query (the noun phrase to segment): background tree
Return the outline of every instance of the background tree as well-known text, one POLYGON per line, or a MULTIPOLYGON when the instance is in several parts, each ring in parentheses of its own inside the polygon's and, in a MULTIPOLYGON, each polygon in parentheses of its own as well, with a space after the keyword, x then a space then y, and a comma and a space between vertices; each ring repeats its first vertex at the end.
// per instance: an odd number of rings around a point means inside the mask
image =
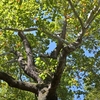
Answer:
MULTIPOLYGON (((80 0, 82 1, 76 0, 35 0, 0 0, 0 9, 1 7, 0 14, 1 14, 0 19, 1 24, 0 25, 0 79, 1 87, 0 85, 2 95, 0 94, 3 99, 14 100, 17 98, 17 100, 24 98, 24 100, 30 99, 47 100, 58 100, 58 98, 65 100, 72 100, 74 95, 72 91, 70 91, 70 87, 74 85, 79 88, 81 85, 79 80, 83 79, 86 86, 93 85, 94 83, 94 87, 97 87, 100 81, 99 62, 99 58, 100 53, 99 49, 100 43, 100 14, 100 0, 80 0), (55 43, 56 47, 49 54, 47 51, 51 42, 55 43), (87 56, 85 51, 91 52, 93 56, 87 56), (14 88, 18 88, 17 90, 13 89, 8 87, 9 86, 14 88), (29 91, 28 92, 24 92, 20 90, 29 91), (30 93, 30 92, 34 93, 34 95, 30 93), (21 96, 18 96, 20 92, 21 96), (8 94, 11 93, 11 95, 8 94)), ((78 91, 77 94, 83 93, 82 91, 78 91)))

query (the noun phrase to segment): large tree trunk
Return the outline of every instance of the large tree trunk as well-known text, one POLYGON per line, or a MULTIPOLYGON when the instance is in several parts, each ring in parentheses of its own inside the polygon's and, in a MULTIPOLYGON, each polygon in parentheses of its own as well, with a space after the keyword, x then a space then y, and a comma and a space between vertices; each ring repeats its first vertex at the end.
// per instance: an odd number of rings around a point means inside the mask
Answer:
POLYGON ((56 93, 49 93, 49 92, 48 88, 44 88, 38 92, 38 100, 58 100, 57 95, 56 93))

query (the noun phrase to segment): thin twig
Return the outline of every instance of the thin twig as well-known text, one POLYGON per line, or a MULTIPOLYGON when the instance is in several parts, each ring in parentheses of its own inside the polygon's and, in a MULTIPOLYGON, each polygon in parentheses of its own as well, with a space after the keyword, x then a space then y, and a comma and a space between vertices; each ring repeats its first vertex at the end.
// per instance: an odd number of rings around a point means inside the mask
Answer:
POLYGON ((68 0, 69 3, 75 15, 78 19, 82 28, 82 30, 84 30, 84 26, 82 21, 75 9, 71 1, 72 0, 68 0))
POLYGON ((12 52, 7 52, 0 54, 0 56, 4 56, 10 54, 12 52))
POLYGON ((36 31, 38 29, 36 28, 28 28, 24 29, 20 30, 22 29, 12 28, 7 27, 5 28, 0 28, 0 30, 8 30, 17 32, 20 31, 26 32, 31 31, 36 31))

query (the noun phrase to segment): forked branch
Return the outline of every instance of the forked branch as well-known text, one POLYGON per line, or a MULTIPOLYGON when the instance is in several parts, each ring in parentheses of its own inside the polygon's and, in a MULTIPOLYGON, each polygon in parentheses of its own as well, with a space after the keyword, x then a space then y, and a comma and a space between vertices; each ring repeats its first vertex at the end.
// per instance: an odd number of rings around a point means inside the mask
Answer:
POLYGON ((51 86, 49 92, 51 94, 55 92, 60 82, 61 77, 65 67, 66 63, 66 58, 67 54, 64 49, 63 49, 60 54, 59 58, 58 59, 58 63, 57 68, 54 74, 54 78, 52 79, 51 86))
POLYGON ((21 63, 23 62, 23 58, 21 54, 17 52, 16 54, 19 58, 18 59, 20 60, 18 60, 20 64, 20 65, 23 69, 26 74, 27 74, 36 81, 39 82, 40 82, 41 79, 39 77, 37 71, 36 73, 35 63, 32 51, 31 52, 31 48, 30 44, 25 35, 22 31, 19 31, 18 34, 22 41, 25 48, 27 59, 26 63, 24 64, 25 63, 21 63))
POLYGON ((64 20, 61 34, 59 36, 60 39, 63 39, 63 41, 58 41, 57 46, 54 50, 55 51, 51 52, 51 56, 55 56, 56 59, 60 53, 61 49, 63 48, 63 44, 66 43, 68 46, 68 42, 65 41, 66 32, 67 28, 66 30, 67 25, 67 21, 65 17, 65 20, 64 20))
POLYGON ((66 46, 65 47, 66 51, 70 52, 69 53, 73 51, 79 47, 81 45, 82 39, 86 31, 89 27, 93 21, 96 17, 96 16, 100 14, 100 2, 99 0, 98 6, 94 6, 94 7, 90 12, 88 15, 87 19, 84 25, 83 24, 80 18, 76 12, 73 5, 72 4, 71 0, 68 0, 68 1, 70 4, 73 10, 73 11, 76 15, 79 20, 82 27, 83 27, 81 31, 78 33, 76 41, 66 46))
POLYGON ((94 6, 94 7, 90 12, 88 15, 87 20, 85 23, 85 28, 87 29, 95 18, 96 18, 97 15, 100 14, 100 5, 96 6, 94 6), (99 6, 99 7, 98 8, 98 6, 99 6))

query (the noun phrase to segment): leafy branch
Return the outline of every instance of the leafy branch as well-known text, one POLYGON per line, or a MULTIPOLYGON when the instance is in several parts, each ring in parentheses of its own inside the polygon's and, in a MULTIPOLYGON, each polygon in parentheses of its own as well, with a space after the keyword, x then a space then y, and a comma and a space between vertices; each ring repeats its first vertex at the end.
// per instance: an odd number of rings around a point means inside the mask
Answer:
POLYGON ((28 28, 21 30, 23 29, 11 28, 7 27, 5 28, 0 28, 0 30, 8 30, 17 32, 21 31, 25 32, 32 31, 36 31, 38 29, 36 28, 28 28))
POLYGON ((84 25, 82 21, 74 7, 71 1, 72 0, 68 0, 69 3, 75 15, 78 19, 82 28, 83 31, 84 29, 84 25))
MULTIPOLYGON (((54 92, 54 91, 59 83, 60 81, 61 76, 65 65, 66 60, 66 56, 71 53, 71 52, 75 50, 81 45, 82 39, 86 31, 86 29, 89 27, 85 28, 87 27, 84 27, 84 25, 82 21, 75 10, 74 6, 73 6, 71 1, 69 0, 68 1, 71 6, 71 8, 72 8, 74 13, 77 17, 81 25, 82 29, 79 33, 77 38, 75 42, 69 44, 63 48, 62 49, 61 54, 60 52, 60 56, 58 62, 57 69, 54 75, 54 77, 52 81, 50 90, 49 91, 50 93, 54 92)), ((93 7, 92 12, 90 15, 92 18, 92 20, 87 24, 90 25, 91 23, 98 14, 99 11, 100 13, 100 9, 97 10, 96 14, 93 14, 94 10, 94 9, 93 7)))
MULTIPOLYGON (((58 60, 58 63, 56 67, 56 72, 55 70, 54 76, 51 83, 49 91, 50 95, 51 94, 56 91, 56 89, 59 84, 61 77, 62 74, 66 63, 66 57, 67 55, 63 47, 63 42, 59 41, 58 42, 57 46, 53 52, 54 54, 52 55, 55 55, 55 53, 58 60)), ((67 28, 67 22, 65 18, 63 25, 62 32, 60 35, 60 38, 65 39, 66 31, 67 31, 66 26, 67 28)))
POLYGON ((89 15, 88 15, 87 21, 86 21, 84 26, 79 16, 78 15, 77 12, 75 11, 74 6, 72 4, 71 0, 68 0, 69 3, 70 3, 71 7, 73 9, 74 14, 77 16, 78 19, 78 18, 82 27, 82 30, 78 33, 76 41, 64 47, 65 48, 66 52, 71 52, 73 51, 76 49, 81 45, 82 39, 86 31, 89 27, 92 22, 99 13, 100 13, 100 0, 98 4, 98 6, 94 6, 94 8, 90 11, 89 15), (85 26, 85 27, 84 27, 85 26))
MULTIPOLYGON (((50 36, 50 37, 55 39, 59 41, 60 42, 67 44, 69 43, 60 36, 55 35, 58 33, 54 34, 53 34, 47 31, 44 31, 46 35, 50 36)), ((62 34, 61 32, 60 34, 62 34)))

